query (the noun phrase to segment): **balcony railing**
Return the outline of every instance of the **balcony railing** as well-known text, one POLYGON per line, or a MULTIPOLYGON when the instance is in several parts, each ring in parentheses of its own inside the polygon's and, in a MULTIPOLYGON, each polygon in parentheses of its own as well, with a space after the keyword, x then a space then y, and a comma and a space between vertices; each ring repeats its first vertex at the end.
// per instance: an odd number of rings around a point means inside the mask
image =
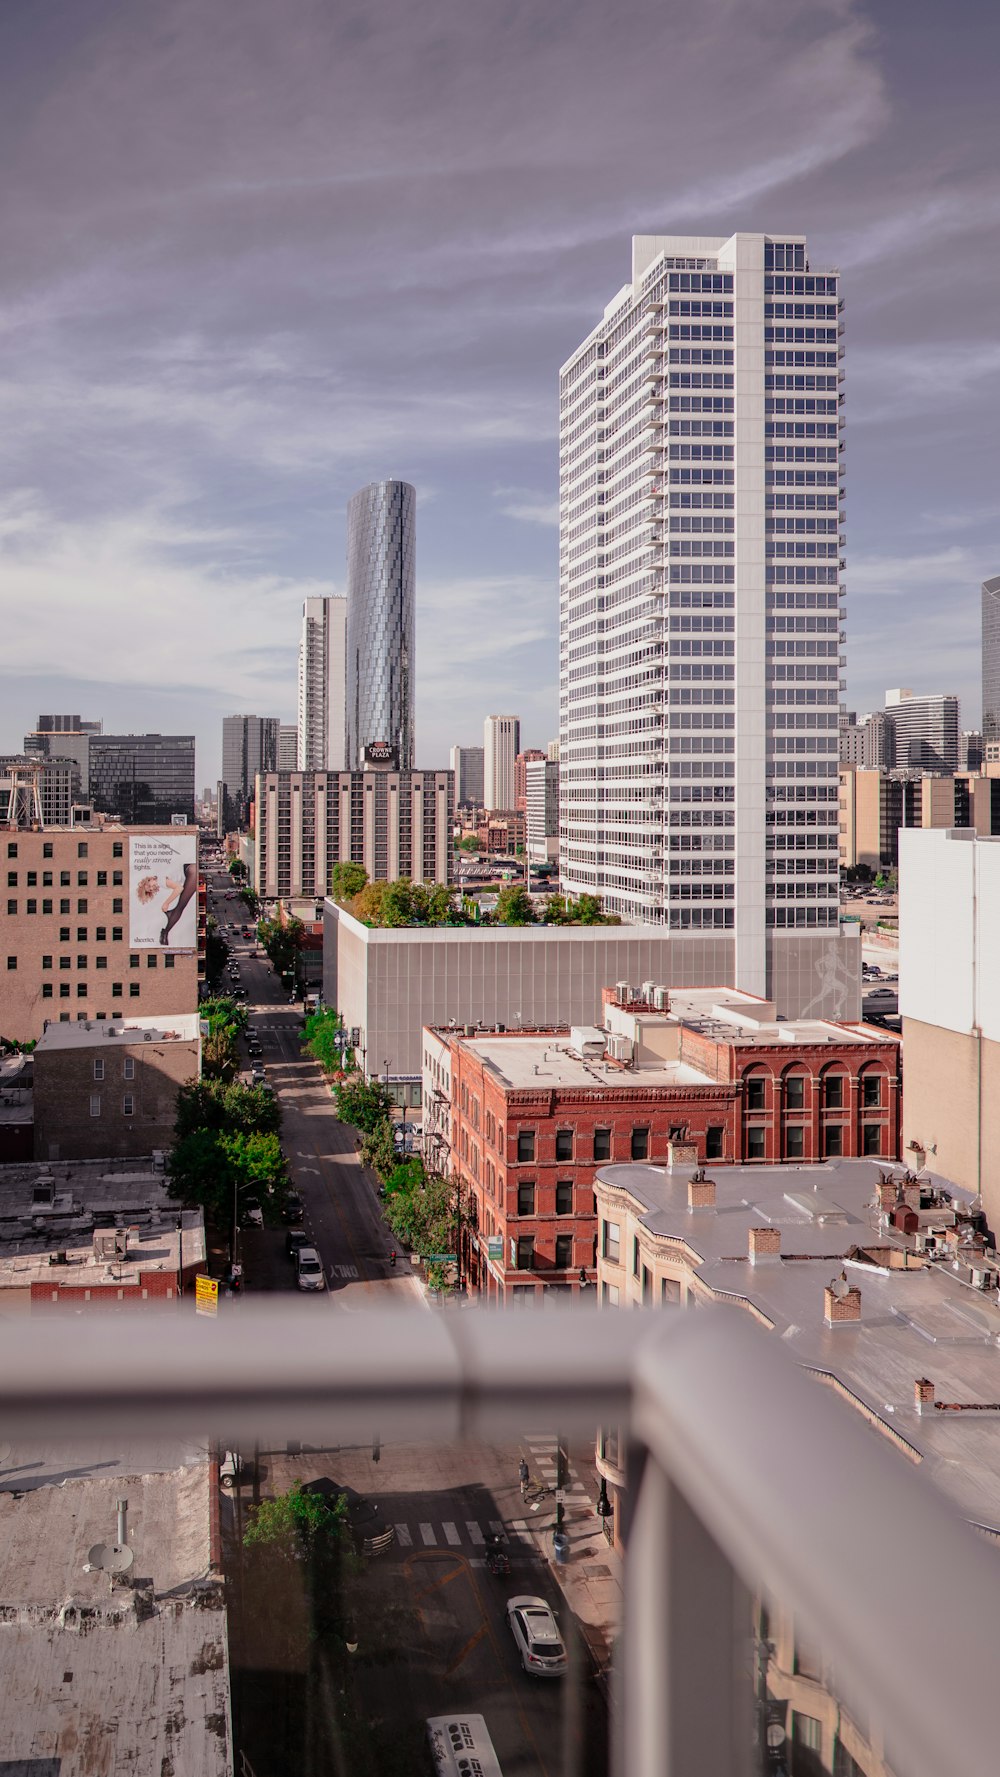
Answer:
POLYGON ((993 1549, 851 1409, 805 1376, 774 1339, 732 1312, 376 1312, 331 1320, 329 1340, 317 1339, 314 1303, 265 1309, 245 1304, 217 1322, 146 1317, 36 1320, 0 1325, 0 1426, 18 1439, 103 1435, 178 1434, 206 1426, 225 1445, 288 1437, 342 1443, 379 1434, 440 1444, 474 1438, 493 1444, 534 1424, 586 1435, 600 1424, 622 1427, 622 1464, 629 1477, 624 1629, 616 1668, 615 1777, 745 1777, 764 1766, 753 1745, 754 1710, 762 1703, 761 1654, 749 1631, 752 1594, 776 1597, 791 1611, 804 1641, 821 1648, 838 1690, 882 1722, 898 1777, 970 1777, 995 1767, 993 1549))

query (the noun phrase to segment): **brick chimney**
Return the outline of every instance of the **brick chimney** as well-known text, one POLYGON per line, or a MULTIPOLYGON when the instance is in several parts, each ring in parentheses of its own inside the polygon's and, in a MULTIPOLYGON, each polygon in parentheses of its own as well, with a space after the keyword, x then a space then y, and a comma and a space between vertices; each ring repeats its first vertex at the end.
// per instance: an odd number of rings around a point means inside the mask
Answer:
POLYGON ((755 1265, 761 1262, 776 1258, 780 1255, 781 1239, 780 1229, 773 1227, 751 1227, 749 1231, 748 1252, 750 1263, 755 1265))
POLYGON ((714 1212, 716 1205, 716 1184, 714 1180, 706 1177, 703 1171, 699 1170, 692 1174, 688 1182, 688 1211, 710 1210, 714 1212))
POLYGON ((842 1272, 840 1278, 832 1280, 824 1292, 824 1318, 827 1325, 831 1326, 848 1323, 859 1323, 861 1319, 861 1292, 859 1288, 848 1284, 846 1272, 842 1272))
POLYGON ((697 1168, 698 1164, 698 1151, 696 1143, 673 1141, 669 1141, 667 1149, 667 1164, 668 1168, 689 1166, 697 1168))
POLYGON ((914 1388, 914 1404, 916 1412, 921 1415, 931 1411, 934 1407, 935 1397, 935 1390, 933 1382, 926 1378, 915 1379, 914 1388))
POLYGON ((899 1186, 891 1179, 881 1178, 877 1187, 879 1207, 881 1211, 890 1211, 896 1203, 899 1193, 899 1186))

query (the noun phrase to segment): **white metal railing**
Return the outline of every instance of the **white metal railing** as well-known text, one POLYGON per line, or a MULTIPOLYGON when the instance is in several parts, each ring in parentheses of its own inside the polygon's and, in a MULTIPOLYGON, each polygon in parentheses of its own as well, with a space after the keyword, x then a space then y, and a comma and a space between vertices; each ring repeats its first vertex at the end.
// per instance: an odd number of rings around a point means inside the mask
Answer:
POLYGON ((844 1687, 883 1723, 901 1777, 969 1777, 994 1768, 996 1740, 992 1611, 995 1553, 906 1462, 846 1405, 803 1375, 776 1340, 733 1311, 470 1311, 440 1316, 406 1309, 330 1315, 320 1339, 314 1304, 250 1305, 214 1322, 152 1316, 34 1319, 0 1324, 0 1426, 17 1439, 102 1434, 188 1435, 207 1424, 222 1442, 296 1438, 341 1443, 373 1434, 440 1443, 480 1440, 495 1444, 538 1423, 585 1435, 600 1423, 620 1423, 629 1440, 629 1530, 615 1756, 618 1777, 746 1777, 753 1767, 750 1594, 760 1589, 790 1610, 844 1687))

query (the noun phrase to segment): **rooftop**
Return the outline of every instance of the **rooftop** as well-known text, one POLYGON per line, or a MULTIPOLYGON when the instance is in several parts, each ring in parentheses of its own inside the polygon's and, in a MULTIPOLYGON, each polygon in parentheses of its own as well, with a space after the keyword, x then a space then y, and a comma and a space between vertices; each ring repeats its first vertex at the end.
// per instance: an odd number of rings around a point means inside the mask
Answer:
POLYGON ((519 1033, 495 1034, 464 1040, 463 1049, 476 1057, 508 1088, 566 1088, 607 1089, 610 1085, 645 1086, 651 1088, 686 1087, 714 1087, 717 1083, 709 1074, 680 1061, 631 1066, 626 1070, 618 1063, 597 1059, 588 1059, 573 1051, 568 1028, 544 1036, 519 1033))
POLYGON ((205 1257, 204 1219, 200 1210, 183 1210, 167 1195, 165 1177, 151 1159, 0 1166, 0 1289, 27 1288, 35 1281, 89 1286, 138 1284, 140 1271, 165 1270, 176 1276, 182 1248, 185 1270, 205 1257), (66 1253, 65 1264, 50 1265, 49 1258, 56 1253, 66 1253), (114 1230, 129 1232, 114 1252, 114 1230), (102 1233, 112 1237, 105 1242, 94 1238, 102 1233), (107 1255, 98 1249, 106 1243, 107 1255))
POLYGON ((128 1023, 118 1020, 90 1020, 66 1023, 49 1021, 36 1046, 36 1052, 50 1052, 57 1049, 78 1049, 135 1044, 158 1041, 197 1041, 200 1031, 200 1021, 198 1013, 179 1013, 161 1017, 131 1018, 128 1023))
POLYGON ((741 1046, 772 1046, 776 1044, 818 1045, 873 1044, 887 1041, 885 1033, 864 1025, 809 1018, 786 1019, 778 1016, 774 1004, 738 989, 707 986, 695 988, 668 988, 666 1008, 658 1008, 638 997, 625 1002, 622 1009, 645 1019, 683 1024, 721 1042, 741 1046))
MULTIPOLYGON (((960 1226, 945 1256, 928 1261, 916 1252, 913 1240, 884 1225, 876 1195, 880 1172, 902 1179, 903 1169, 857 1160, 798 1167, 726 1166, 715 1169, 716 1209, 688 1210, 689 1166, 665 1169, 641 1164, 600 1167, 596 1185, 626 1192, 638 1206, 640 1223, 654 1234, 683 1244, 697 1262, 698 1285, 718 1298, 748 1305, 771 1327, 801 1364, 836 1379, 887 1435, 901 1440, 968 1519, 1000 1533, 1000 1307, 996 1285, 998 1261, 970 1244, 971 1225, 960 1226), (861 1291, 861 1321, 827 1327, 824 1317, 824 1288, 843 1271, 861 1291), (748 1256, 750 1228, 780 1229, 781 1254, 752 1264, 748 1256), (914 1383, 925 1376, 933 1381, 939 1402, 976 1407, 977 1411, 915 1411, 914 1383), (991 1268, 995 1282, 988 1289, 973 1279, 991 1268)), ((923 1172, 917 1185, 937 1195, 936 1205, 917 1211, 923 1230, 952 1227, 971 1199, 923 1172)))

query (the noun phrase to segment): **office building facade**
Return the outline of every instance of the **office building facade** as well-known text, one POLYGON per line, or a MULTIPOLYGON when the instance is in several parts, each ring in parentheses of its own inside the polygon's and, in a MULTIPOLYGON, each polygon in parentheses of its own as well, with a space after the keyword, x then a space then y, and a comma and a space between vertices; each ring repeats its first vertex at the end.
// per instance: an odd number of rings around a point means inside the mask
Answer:
POLYGON ((415 633, 415 490, 408 482, 389 480, 367 486, 351 497, 348 508, 347 617, 347 769, 362 770, 370 748, 376 748, 399 772, 412 769, 414 754, 415 633))
POLYGON ((515 758, 514 777, 514 798, 513 807, 523 813, 526 812, 527 770, 530 764, 545 761, 545 753, 538 749, 528 749, 518 752, 515 758))
POLYGON ((488 715, 484 722, 484 795, 486 808, 490 810, 511 810, 515 808, 516 781, 515 762, 520 749, 520 720, 515 715, 488 715))
POLYGON ((92 735, 90 741, 90 798, 96 811, 114 815, 130 825, 170 824, 175 816, 195 822, 195 736, 150 734, 134 735, 92 735))
POLYGON ((222 777, 229 806, 230 824, 246 825, 257 773, 277 770, 277 754, 279 727, 278 718, 247 715, 233 715, 223 718, 222 777))
POLYGON ((347 601, 342 598, 316 597, 304 600, 299 652, 297 748, 297 768, 301 770, 336 770, 344 768, 346 744, 346 671, 347 601))
POLYGON ((334 864, 347 861, 363 865, 371 881, 406 878, 416 883, 446 883, 452 880, 454 800, 454 774, 450 771, 404 772, 371 768, 363 772, 270 773, 258 778, 253 861, 254 889, 263 899, 323 899, 329 892, 334 864))
POLYGON ((92 735, 101 733, 103 724, 100 720, 84 720, 77 714, 39 714, 36 730, 26 735, 24 741, 25 754, 38 757, 73 760, 78 770, 78 793, 85 799, 89 794, 89 743, 92 735))
POLYGON ((78 765, 73 759, 40 755, 11 755, 0 757, 0 819, 5 816, 15 782, 23 783, 26 775, 32 779, 37 790, 37 814, 42 824, 68 826, 73 823, 73 810, 80 802, 80 774, 78 765))
POLYGON ((915 694, 910 689, 887 690, 884 713, 891 735, 891 765, 898 769, 909 769, 953 775, 959 768, 959 698, 952 694, 915 694))
POLYGON ((525 813, 526 817, 526 849, 529 863, 547 863, 558 859, 559 847, 559 762, 542 758, 528 763, 526 769, 525 813))
POLYGON ((982 727, 984 741, 1000 742, 1000 575, 984 580, 981 589, 981 627, 982 727))
POLYGON ((625 919, 661 924, 677 935, 717 933, 731 958, 719 977, 801 1009, 807 975, 836 972, 838 710, 841 666, 842 326, 838 275, 810 268, 804 239, 738 233, 730 238, 635 237, 632 277, 561 372, 561 568, 560 647, 561 879, 568 892, 596 892, 625 919))
POLYGON ((298 725, 279 724, 278 734, 276 769, 280 771, 293 771, 298 769, 298 725))
POLYGON ((455 777, 457 807, 484 807, 484 748, 455 746, 450 749, 450 765, 455 777))

